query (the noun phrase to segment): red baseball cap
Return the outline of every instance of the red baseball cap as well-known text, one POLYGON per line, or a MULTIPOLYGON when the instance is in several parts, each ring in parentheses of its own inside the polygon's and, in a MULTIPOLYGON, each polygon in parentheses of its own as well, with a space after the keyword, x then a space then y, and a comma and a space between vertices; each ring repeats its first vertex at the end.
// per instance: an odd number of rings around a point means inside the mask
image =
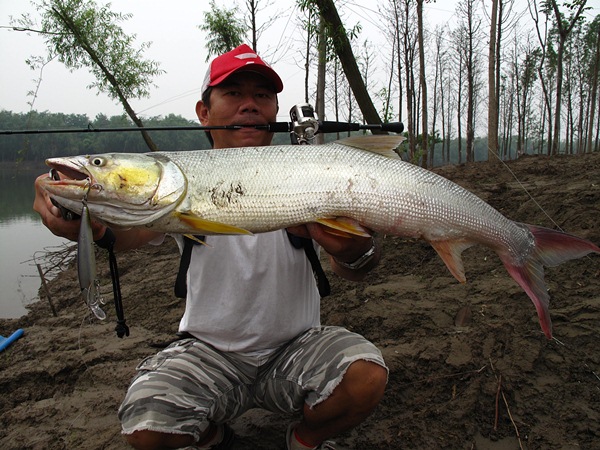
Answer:
POLYGON ((215 58, 209 66, 202 86, 201 93, 203 94, 209 86, 215 86, 219 84, 232 74, 241 71, 252 71, 260 74, 273 83, 276 93, 283 91, 283 84, 281 79, 275 71, 265 62, 246 44, 242 44, 236 48, 215 58))

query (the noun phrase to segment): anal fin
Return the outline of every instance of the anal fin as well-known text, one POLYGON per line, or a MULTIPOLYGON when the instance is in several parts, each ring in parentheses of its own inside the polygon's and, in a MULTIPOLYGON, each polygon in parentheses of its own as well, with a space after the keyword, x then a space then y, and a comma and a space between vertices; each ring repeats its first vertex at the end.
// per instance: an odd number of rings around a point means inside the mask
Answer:
POLYGON ((339 218, 327 219, 318 219, 316 222, 328 228, 329 233, 337 236, 346 237, 350 237, 350 235, 354 235, 364 237, 370 237, 372 234, 357 222, 352 219, 344 217, 337 217, 339 218))
POLYGON ((461 240, 459 241, 432 241, 430 243, 444 262, 451 273, 460 283, 465 283, 466 281, 463 264, 461 256, 462 252, 473 245, 473 243, 461 240))

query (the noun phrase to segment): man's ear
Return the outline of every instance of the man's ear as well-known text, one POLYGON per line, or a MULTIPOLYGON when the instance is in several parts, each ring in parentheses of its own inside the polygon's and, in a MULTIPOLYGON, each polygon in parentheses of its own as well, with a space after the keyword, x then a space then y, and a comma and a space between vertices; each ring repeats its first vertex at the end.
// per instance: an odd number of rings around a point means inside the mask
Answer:
POLYGON ((208 109, 202 101, 198 101, 195 108, 197 116, 201 123, 201 124, 205 124, 208 120, 208 109))

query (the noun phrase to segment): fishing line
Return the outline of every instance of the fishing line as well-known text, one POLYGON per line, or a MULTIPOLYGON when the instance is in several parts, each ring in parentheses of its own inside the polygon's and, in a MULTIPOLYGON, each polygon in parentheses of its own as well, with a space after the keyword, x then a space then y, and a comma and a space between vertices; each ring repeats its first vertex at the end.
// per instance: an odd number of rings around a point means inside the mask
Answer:
POLYGON ((502 164, 514 178, 521 188, 538 208, 551 222, 553 224, 562 232, 564 231, 554 220, 546 211, 536 200, 519 179, 517 176, 506 163, 506 162, 499 157, 495 151, 493 151, 488 146, 488 154, 493 154, 502 164))
POLYGON ((138 111, 138 114, 142 114, 156 107, 164 105, 168 103, 173 102, 200 92, 200 88, 195 88, 176 95, 166 99, 158 103, 148 107, 142 110, 138 111))

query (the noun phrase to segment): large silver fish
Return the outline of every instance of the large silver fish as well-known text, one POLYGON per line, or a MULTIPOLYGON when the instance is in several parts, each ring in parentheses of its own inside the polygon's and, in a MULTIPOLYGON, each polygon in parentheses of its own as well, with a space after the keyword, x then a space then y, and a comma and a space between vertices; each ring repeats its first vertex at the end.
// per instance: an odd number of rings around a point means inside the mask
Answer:
POLYGON ((424 239, 433 246, 454 276, 461 282, 466 282, 461 253, 473 244, 481 244, 491 248, 499 255, 507 270, 533 301, 546 336, 551 339, 551 323, 548 309, 549 297, 544 280, 544 266, 555 266, 567 260, 584 256, 591 252, 600 253, 600 248, 592 243, 565 233, 512 221, 473 194, 447 179, 419 167, 382 154, 395 148, 403 139, 398 136, 370 136, 350 139, 318 146, 283 146, 251 147, 183 152, 157 152, 145 154, 110 154, 49 159, 46 164, 69 177, 58 182, 49 178, 42 184, 53 198, 68 209, 78 211, 85 194, 91 215, 109 225, 123 227, 146 227, 162 232, 204 234, 246 234, 264 232, 310 222, 318 222, 345 233, 366 234, 364 227, 385 234, 424 239))

